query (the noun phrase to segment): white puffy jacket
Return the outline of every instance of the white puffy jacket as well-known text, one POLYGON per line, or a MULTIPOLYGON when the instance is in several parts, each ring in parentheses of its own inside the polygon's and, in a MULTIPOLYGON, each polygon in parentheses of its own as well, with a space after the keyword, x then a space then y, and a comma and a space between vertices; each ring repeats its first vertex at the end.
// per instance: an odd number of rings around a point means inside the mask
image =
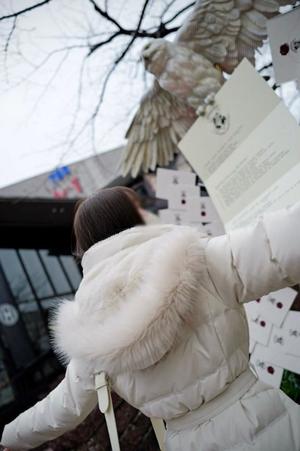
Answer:
POLYGON ((248 330, 243 303, 257 298, 269 292, 300 283, 300 203, 292 208, 268 214, 255 225, 220 237, 209 238, 188 227, 164 225, 140 226, 123 232, 91 247, 82 260, 84 276, 74 302, 66 301, 61 304, 54 322, 54 330, 57 350, 69 361, 64 380, 45 398, 4 428, 2 444, 13 449, 30 449, 73 428, 85 418, 97 402, 94 386, 94 374, 102 370, 108 372, 115 392, 146 415, 164 418, 167 424, 166 447, 168 451, 218 451, 233 450, 300 451, 300 408, 279 390, 258 381, 248 367, 248 330))

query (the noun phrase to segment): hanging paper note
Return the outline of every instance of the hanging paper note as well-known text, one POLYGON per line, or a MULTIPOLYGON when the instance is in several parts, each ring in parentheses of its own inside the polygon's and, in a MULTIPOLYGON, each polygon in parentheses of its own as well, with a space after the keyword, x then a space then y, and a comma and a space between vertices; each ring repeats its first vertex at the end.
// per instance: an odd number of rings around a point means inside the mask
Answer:
POLYGON ((175 186, 171 186, 169 187, 167 196, 169 209, 187 211, 193 208, 193 204, 190 208, 191 199, 196 198, 200 196, 200 191, 199 187, 191 185, 177 185, 175 186))
POLYGON ((178 185, 195 185, 196 181, 196 174, 191 172, 163 169, 159 168, 157 171, 156 186, 156 198, 168 199, 169 194, 170 190, 170 187, 175 187, 178 185))
POLYGON ((298 7, 284 14, 279 14, 267 22, 267 27, 275 76, 277 83, 285 82, 296 79, 300 81, 300 8, 298 7))
POLYGON ((255 347, 250 360, 251 363, 254 367, 259 379, 260 379, 264 382, 273 386, 279 388, 281 383, 283 372, 283 368, 274 364, 270 361, 268 357, 268 353, 264 346, 257 344, 255 347))
POLYGON ((261 298, 260 305, 260 310, 262 314, 269 318, 271 322, 275 325, 279 327, 281 326, 293 303, 297 293, 296 291, 290 288, 285 288, 274 292, 273 292, 261 298))
POLYGON ((247 60, 243 60, 231 77, 216 95, 214 105, 209 113, 204 117, 199 117, 179 144, 180 149, 203 181, 227 231, 254 222, 260 214, 294 204, 300 197, 300 155, 299 151, 300 129, 282 102, 247 60), (223 127, 218 127, 220 115, 223 119, 223 127))

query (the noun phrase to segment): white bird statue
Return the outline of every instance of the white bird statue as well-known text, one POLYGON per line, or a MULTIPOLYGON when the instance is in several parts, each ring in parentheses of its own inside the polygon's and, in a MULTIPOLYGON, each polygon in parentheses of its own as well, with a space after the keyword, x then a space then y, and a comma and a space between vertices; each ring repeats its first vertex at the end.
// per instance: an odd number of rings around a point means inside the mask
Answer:
POLYGON ((223 72, 230 74, 244 57, 254 64, 254 53, 256 48, 260 47, 267 36, 266 20, 278 13, 279 6, 292 3, 292 1, 280 0, 197 0, 193 10, 177 33, 174 43, 161 39, 155 39, 144 47, 142 55, 146 70, 155 76, 154 86, 143 96, 138 110, 126 134, 128 140, 123 157, 123 175, 130 173, 135 178, 140 171, 154 170, 157 165, 166 167, 178 151, 177 144, 198 116, 209 103, 213 102, 214 97, 224 82, 223 72))

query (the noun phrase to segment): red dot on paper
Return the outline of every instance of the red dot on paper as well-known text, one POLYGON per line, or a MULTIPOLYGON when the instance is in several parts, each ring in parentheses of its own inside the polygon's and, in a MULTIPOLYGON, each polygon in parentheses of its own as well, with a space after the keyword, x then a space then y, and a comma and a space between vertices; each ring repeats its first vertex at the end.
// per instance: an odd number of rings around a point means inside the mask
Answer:
POLYGON ((263 327, 267 326, 266 325, 265 321, 261 320, 263 321, 260 321, 260 325, 263 327))
POLYGON ((261 299, 259 298, 255 300, 257 301, 255 302, 258 302, 259 303, 261 299))
POLYGON ((284 305, 280 302, 279 302, 276 304, 277 308, 281 309, 283 306, 284 305))
POLYGON ((181 202, 181 204, 186 204, 186 200, 184 199, 182 199, 181 202))
POLYGON ((202 211, 201 214, 202 216, 206 216, 206 212, 204 211, 202 211))
POLYGON ((283 55, 283 56, 288 54, 290 49, 288 44, 286 43, 285 43, 281 45, 280 48, 280 54, 283 55))
POLYGON ((270 374, 274 374, 275 371, 273 367, 272 366, 268 366, 267 368, 267 372, 270 374))

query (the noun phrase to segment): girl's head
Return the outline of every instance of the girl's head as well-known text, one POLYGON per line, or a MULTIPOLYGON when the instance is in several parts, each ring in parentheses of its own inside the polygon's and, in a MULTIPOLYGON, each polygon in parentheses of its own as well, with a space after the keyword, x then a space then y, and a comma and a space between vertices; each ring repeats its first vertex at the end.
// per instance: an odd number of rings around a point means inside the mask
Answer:
POLYGON ((114 187, 110 188, 102 189, 79 203, 77 207, 74 219, 74 231, 76 242, 76 256, 80 258, 92 245, 113 235, 135 226, 145 224, 139 210, 139 200, 136 194, 132 189, 124 187, 114 187))

